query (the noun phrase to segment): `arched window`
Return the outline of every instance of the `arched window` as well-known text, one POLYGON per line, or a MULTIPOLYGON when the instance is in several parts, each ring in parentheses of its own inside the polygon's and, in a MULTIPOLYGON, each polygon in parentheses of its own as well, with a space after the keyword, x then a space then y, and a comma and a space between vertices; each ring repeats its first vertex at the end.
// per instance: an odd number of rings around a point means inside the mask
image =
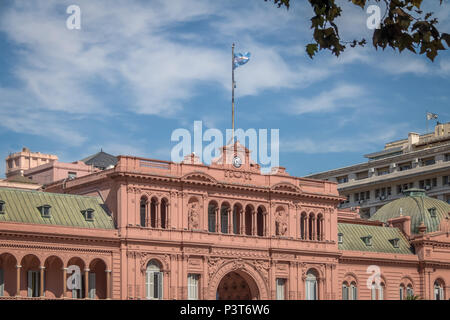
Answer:
POLYGON ((257 235, 260 236, 264 236, 264 210, 262 207, 258 207, 257 212, 257 235))
POLYGON ((216 210, 217 206, 213 203, 212 204, 210 203, 208 207, 208 231, 211 232, 216 232, 216 210))
POLYGON ((350 286, 351 300, 357 300, 357 286, 355 282, 352 282, 350 286))
POLYGON ((306 213, 302 213, 301 217, 300 228, 300 236, 302 240, 306 240, 306 228, 307 218, 306 213))
POLYGON ((221 212, 221 232, 226 234, 227 232, 228 234, 229 213, 229 209, 228 205, 222 205, 221 212))
POLYGON ((313 213, 312 212, 309 216, 309 226, 308 224, 309 232, 309 240, 314 240, 314 233, 315 217, 313 213))
POLYGON ((310 270, 307 272, 305 286, 306 300, 318 300, 318 289, 317 276, 314 270, 310 270))
POLYGON ((150 227, 155 228, 157 227, 157 213, 158 201, 156 198, 152 198, 151 200, 150 209, 150 227))
POLYGON ((349 289, 347 281, 346 283, 345 281, 342 285, 342 299, 345 300, 349 300, 349 289))
POLYGON ((252 207, 247 205, 245 211, 245 234, 248 235, 252 235, 253 227, 253 209, 252 207))
POLYGON ((404 300, 405 294, 405 287, 402 283, 400 286, 399 293, 399 300, 404 300))
POLYGON ((239 204, 235 204, 233 208, 233 233, 236 234, 240 234, 241 232, 241 222, 242 208, 239 204))
POLYGON ((411 284, 408 284, 407 288, 406 289, 406 294, 407 298, 409 297, 413 297, 414 295, 414 293, 413 288, 411 284))
POLYGON ((436 280, 434 283, 434 296, 435 300, 443 300, 445 299, 444 292, 444 285, 442 281, 440 280, 436 280))
POLYGON ((316 239, 320 241, 322 241, 323 234, 322 225, 323 218, 322 214, 319 214, 317 218, 316 225, 317 225, 316 230, 317 237, 316 239))
POLYGON ((161 300, 163 296, 163 274, 161 271, 159 263, 155 260, 151 260, 147 265, 146 274, 146 298, 154 300, 161 300))
POLYGON ((378 287, 375 282, 373 282, 371 288, 371 299, 374 300, 384 300, 385 286, 385 285, 382 281, 378 287))
POLYGON ((143 228, 144 227, 146 226, 147 214, 147 202, 148 204, 147 198, 143 197, 142 196, 140 203, 140 224, 143 228))

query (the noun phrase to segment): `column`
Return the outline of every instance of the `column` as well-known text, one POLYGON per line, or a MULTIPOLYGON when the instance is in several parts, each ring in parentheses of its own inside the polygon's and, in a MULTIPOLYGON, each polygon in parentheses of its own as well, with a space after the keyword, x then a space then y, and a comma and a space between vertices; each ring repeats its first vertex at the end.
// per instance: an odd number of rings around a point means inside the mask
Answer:
POLYGON ((161 224, 160 209, 160 202, 158 202, 160 201, 156 202, 155 207, 156 205, 155 212, 155 220, 156 228, 161 228, 161 224))
POLYGON ((218 233, 222 230, 221 229, 220 208, 218 207, 215 208, 216 224, 216 228, 215 228, 218 233))
POLYGON ((170 209, 170 203, 166 203, 166 229, 170 229, 170 214, 171 216, 170 209))
POLYGON ((85 299, 88 299, 89 287, 89 271, 90 271, 89 269, 85 269, 85 275, 84 273, 85 278, 85 282, 84 291, 85 299))
POLYGON ((257 230, 256 226, 257 222, 256 215, 256 211, 253 210, 251 213, 252 217, 252 235, 255 236, 256 236, 256 230, 257 230))
POLYGON ((267 220, 268 222, 268 215, 266 211, 263 215, 263 227, 264 225, 263 234, 266 238, 267 237, 268 229, 268 225, 267 220))
POLYGON ((63 268, 62 271, 63 269, 63 276, 62 281, 63 279, 62 286, 63 290, 62 295, 63 300, 66 296, 67 292, 66 288, 67 276, 67 268, 63 268))
POLYGON ((245 234, 245 223, 244 210, 240 209, 239 211, 240 225, 240 234, 243 235, 245 234))
POLYGON ((228 217, 228 232, 229 234, 233 234, 233 213, 231 209, 229 208, 227 209, 228 217))
POLYGON ((109 300, 111 299, 111 272, 113 271, 109 270, 106 270, 106 299, 109 300))
POLYGON ((150 227, 151 225, 151 202, 150 202, 147 200, 145 205, 146 215, 145 227, 150 227))
POLYGON ((309 240, 309 215, 306 215, 305 220, 305 240, 309 240))
POLYGON ((313 216, 311 224, 311 228, 312 240, 315 240, 316 238, 316 220, 314 216, 313 216))
POLYGON ((40 287, 40 293, 39 295, 40 297, 44 297, 44 274, 45 266, 40 266, 40 284, 39 289, 40 287))
POLYGON ((16 265, 16 297, 20 297, 20 278, 21 270, 22 266, 20 265, 16 265))

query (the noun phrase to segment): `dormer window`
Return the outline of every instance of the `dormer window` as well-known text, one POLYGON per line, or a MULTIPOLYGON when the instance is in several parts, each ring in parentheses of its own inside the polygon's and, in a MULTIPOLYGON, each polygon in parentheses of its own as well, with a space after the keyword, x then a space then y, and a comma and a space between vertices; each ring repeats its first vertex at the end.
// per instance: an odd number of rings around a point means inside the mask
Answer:
POLYGON ((436 218, 436 209, 434 206, 433 208, 429 208, 428 211, 429 212, 431 217, 434 218, 436 218))
POLYGON ((367 247, 368 246, 372 246, 372 236, 368 235, 370 236, 366 236, 361 238, 367 247))
POLYGON ((341 244, 343 243, 343 233, 338 233, 338 243, 341 244))
POLYGON ((397 238, 392 239, 388 240, 390 241, 394 248, 399 248, 399 240, 401 239, 397 238))
POLYGON ((94 219, 94 210, 92 209, 85 209, 87 210, 83 210, 82 213, 83 214, 86 221, 93 221, 94 219))
POLYGON ((50 218, 51 216, 51 206, 49 205, 42 205, 44 206, 38 207, 38 208, 41 213, 41 216, 44 218, 50 218))
POLYGON ((5 202, 1 200, 0 201, 0 214, 4 214, 5 212, 5 202))

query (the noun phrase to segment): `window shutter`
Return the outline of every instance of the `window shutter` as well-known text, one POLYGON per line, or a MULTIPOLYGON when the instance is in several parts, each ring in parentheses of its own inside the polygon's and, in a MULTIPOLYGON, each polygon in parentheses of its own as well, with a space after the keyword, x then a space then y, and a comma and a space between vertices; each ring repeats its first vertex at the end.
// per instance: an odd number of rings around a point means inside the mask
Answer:
POLYGON ((3 269, 0 269, 0 296, 4 296, 4 273, 3 269))
POLYGON ((160 272, 155 273, 157 274, 158 295, 157 299, 163 299, 163 274, 164 273, 160 272))
POLYGON ((32 287, 32 271, 29 270, 27 273, 28 290, 28 297, 32 297, 33 296, 32 287))
POLYGON ((96 274, 94 273, 89 273, 89 298, 91 299, 95 299, 96 293, 96 274))

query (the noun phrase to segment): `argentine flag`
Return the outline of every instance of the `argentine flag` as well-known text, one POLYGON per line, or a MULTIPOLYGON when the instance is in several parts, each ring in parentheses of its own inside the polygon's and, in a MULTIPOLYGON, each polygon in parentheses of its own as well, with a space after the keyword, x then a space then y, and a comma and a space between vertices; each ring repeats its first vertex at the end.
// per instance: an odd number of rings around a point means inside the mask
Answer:
POLYGON ((247 63, 249 61, 250 57, 250 52, 249 52, 242 54, 243 53, 238 53, 234 55, 234 69, 238 68, 238 67, 243 65, 247 63))

